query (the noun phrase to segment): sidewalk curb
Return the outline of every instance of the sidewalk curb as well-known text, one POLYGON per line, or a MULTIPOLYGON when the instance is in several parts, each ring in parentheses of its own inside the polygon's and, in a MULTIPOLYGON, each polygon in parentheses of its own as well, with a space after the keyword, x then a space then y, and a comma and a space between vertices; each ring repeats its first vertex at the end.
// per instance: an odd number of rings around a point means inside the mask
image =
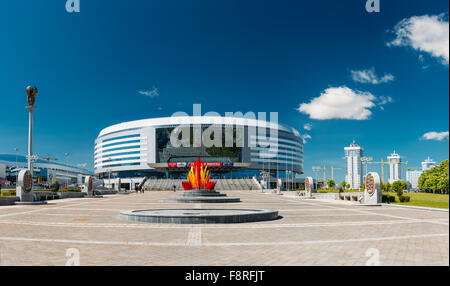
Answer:
POLYGON ((423 210, 436 211, 445 212, 449 212, 449 209, 435 208, 427 207, 413 206, 401 205, 391 204, 387 204, 383 203, 383 207, 390 207, 405 208, 416 209, 423 210))

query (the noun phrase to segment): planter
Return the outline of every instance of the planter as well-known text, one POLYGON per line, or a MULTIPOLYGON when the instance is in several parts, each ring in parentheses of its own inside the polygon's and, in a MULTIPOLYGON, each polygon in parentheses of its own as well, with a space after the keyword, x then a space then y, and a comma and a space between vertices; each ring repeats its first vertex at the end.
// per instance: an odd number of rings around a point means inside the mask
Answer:
POLYGON ((85 193, 81 192, 59 192, 57 193, 59 197, 59 198, 63 199, 66 198, 83 198, 85 195, 85 193))
POLYGON ((37 196, 38 200, 50 200, 59 199, 60 197, 58 193, 57 192, 45 191, 37 191, 33 193, 37 196))
POLYGON ((15 196, 10 196, 6 197, 6 196, 4 197, 0 197, 0 205, 14 205, 16 201, 20 201, 20 198, 15 196))

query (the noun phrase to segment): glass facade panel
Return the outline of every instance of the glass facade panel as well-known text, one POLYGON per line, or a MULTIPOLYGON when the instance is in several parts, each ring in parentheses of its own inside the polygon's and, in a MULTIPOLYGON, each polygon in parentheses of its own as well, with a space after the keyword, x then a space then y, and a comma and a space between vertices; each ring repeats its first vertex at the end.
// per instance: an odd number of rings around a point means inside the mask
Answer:
MULTIPOLYGON (((157 162, 161 163, 170 162, 195 162, 199 156, 206 162, 242 162, 241 153, 241 147, 236 147, 236 143, 234 142, 232 147, 207 147, 203 146, 199 147, 193 147, 193 127, 182 127, 178 138, 180 141, 183 137, 183 132, 190 135, 189 147, 176 147, 171 144, 170 139, 170 135, 174 128, 171 127, 167 128, 159 128, 156 130, 157 146, 157 162)), ((225 130, 222 133, 222 146, 225 146, 225 130)), ((233 137, 235 140, 236 134, 236 130, 233 130, 233 137)), ((208 127, 202 127, 203 131, 208 127)), ((213 141, 214 136, 210 137, 213 141)))

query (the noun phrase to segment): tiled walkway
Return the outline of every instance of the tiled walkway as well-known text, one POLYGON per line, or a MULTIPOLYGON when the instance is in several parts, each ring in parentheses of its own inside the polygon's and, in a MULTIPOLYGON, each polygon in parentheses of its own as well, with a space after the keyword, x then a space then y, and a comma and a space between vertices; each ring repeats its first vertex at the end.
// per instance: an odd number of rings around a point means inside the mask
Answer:
POLYGON ((80 265, 375 265, 449 265, 449 212, 443 212, 387 207, 369 207, 355 206, 333 201, 313 200, 301 200, 297 198, 245 191, 231 191, 227 195, 241 198, 242 203, 222 204, 186 204, 160 203, 159 199, 173 196, 173 192, 156 192, 141 194, 107 196, 101 199, 71 199, 52 201, 43 206, 0 206, 0 265, 64 265, 79 253, 80 265), (163 225, 133 222, 119 218, 119 210, 165 208, 190 208, 269 208, 278 210, 282 218, 274 221, 254 223, 217 225, 163 225))

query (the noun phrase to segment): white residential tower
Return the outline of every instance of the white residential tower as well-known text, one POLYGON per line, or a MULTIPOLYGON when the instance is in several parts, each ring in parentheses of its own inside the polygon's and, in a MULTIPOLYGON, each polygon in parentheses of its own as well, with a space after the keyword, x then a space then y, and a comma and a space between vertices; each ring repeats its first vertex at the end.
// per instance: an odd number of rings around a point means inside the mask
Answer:
POLYGON ((431 169, 431 168, 436 166, 436 161, 435 163, 432 159, 431 160, 429 156, 426 160, 421 163, 422 165, 422 171, 425 171, 431 169))
POLYGON ((395 152, 395 149, 394 151, 391 155, 387 157, 389 164, 390 162, 389 166, 390 174, 389 181, 392 185, 393 182, 401 180, 401 159, 400 155, 395 152))
POLYGON ((428 170, 436 166, 436 163, 429 157, 421 163, 422 166, 422 170, 417 170, 407 171, 406 173, 406 177, 407 181, 412 185, 410 186, 414 189, 417 189, 418 187, 418 181, 420 177, 423 172, 428 170))
POLYGON ((363 154, 363 150, 357 143, 356 145, 354 141, 350 146, 344 148, 345 153, 346 165, 346 173, 345 180, 347 184, 349 184, 351 189, 359 189, 361 186, 363 181, 362 170, 362 165, 361 158, 363 154))

